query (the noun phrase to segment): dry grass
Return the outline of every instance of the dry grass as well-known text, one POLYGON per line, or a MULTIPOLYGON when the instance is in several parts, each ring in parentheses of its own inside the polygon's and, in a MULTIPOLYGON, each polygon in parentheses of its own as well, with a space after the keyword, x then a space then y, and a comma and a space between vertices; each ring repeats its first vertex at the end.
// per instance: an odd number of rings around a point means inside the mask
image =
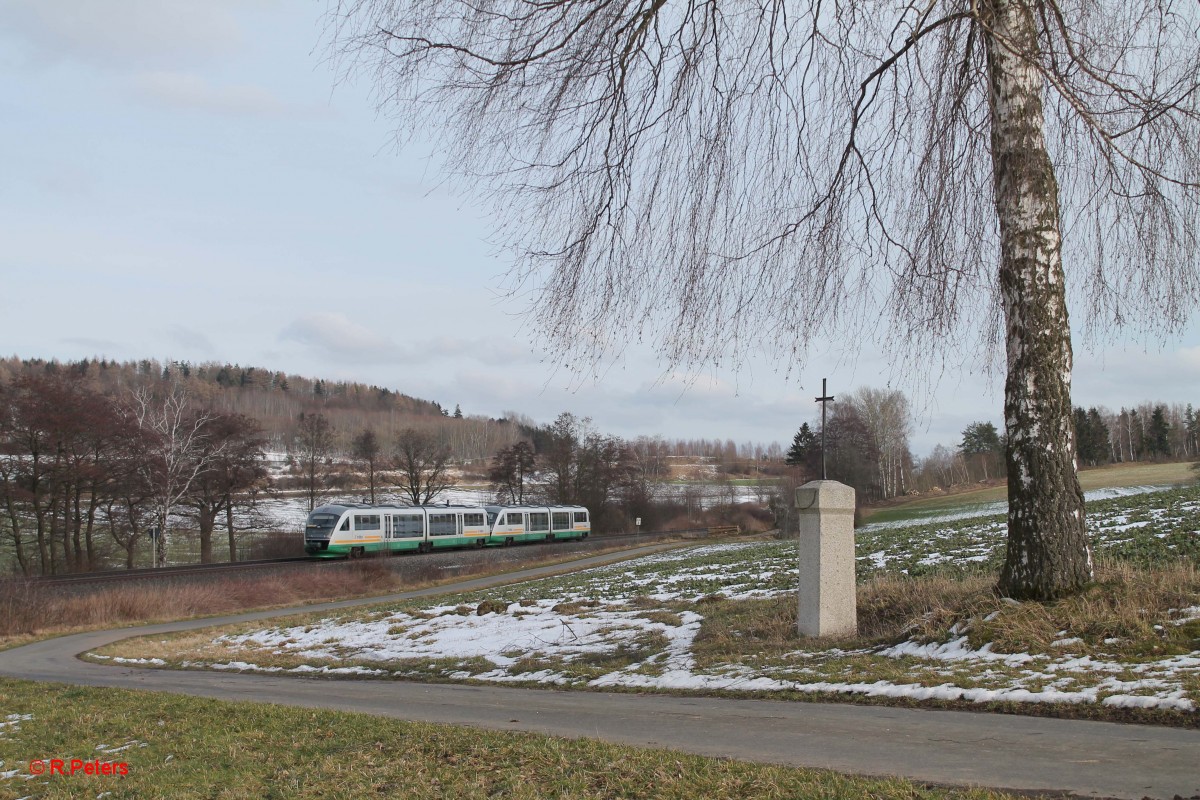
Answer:
POLYGON ((971 646, 977 649, 990 641, 997 652, 1051 653, 1055 640, 1080 638, 1083 652, 1100 652, 1126 659, 1159 658, 1193 651, 1200 634, 1200 620, 1178 626, 1169 623, 1177 610, 1200 605, 1200 575, 1189 561, 1145 570, 1124 563, 1098 564, 1096 583, 1079 595, 1049 603, 1017 603, 995 594, 993 577, 883 576, 858 587, 858 637, 839 641, 799 638, 795 627, 796 599, 791 595, 766 599, 706 603, 705 618, 693 649, 701 663, 719 663, 751 654, 758 656, 839 646, 853 648, 900 642, 912 638, 930 641, 946 640, 955 632, 968 635, 971 646))
POLYGON ((264 608, 383 593, 400 588, 413 588, 412 576, 401 577, 378 560, 356 562, 347 569, 315 569, 262 576, 220 578, 205 582, 191 581, 162 585, 128 584, 77 594, 19 579, 0 582, 0 641, 55 632, 230 613, 255 608, 264 608))
POLYGON ((993 641, 996 649, 1011 652, 1045 652, 1057 639, 1078 638, 1091 650, 1099 649, 1130 659, 1157 658, 1191 652, 1200 633, 1200 623, 1169 625, 1173 611, 1200 604, 1200 578, 1193 563, 1182 562, 1148 570, 1121 563, 1103 564, 1098 567, 1097 583, 1081 594, 1049 604, 1025 603, 1015 606, 1004 605, 992 620, 979 620, 970 630, 971 643, 993 641))
MULTIPOLYGON (((372 558, 353 561, 341 568, 334 565, 273 574, 184 581, 151 585, 127 584, 81 594, 42 585, 32 580, 16 579, 0 580, 0 648, 16 645, 40 636, 83 630, 241 612, 379 595, 414 590, 458 581, 462 578, 570 562, 582 555, 566 554, 524 562, 459 564, 452 572, 434 563, 424 562, 401 573, 390 568, 388 558, 372 558)), ((590 550, 582 556, 601 555, 626 548, 625 542, 590 550)), ((463 613, 476 613, 476 607, 465 607, 463 613)))

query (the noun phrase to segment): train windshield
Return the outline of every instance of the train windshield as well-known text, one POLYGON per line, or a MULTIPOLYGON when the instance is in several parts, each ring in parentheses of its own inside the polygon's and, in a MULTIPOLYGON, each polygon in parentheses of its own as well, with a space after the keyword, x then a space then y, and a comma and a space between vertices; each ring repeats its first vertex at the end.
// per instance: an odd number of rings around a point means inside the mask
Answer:
POLYGON ((324 513, 314 513, 309 516, 306 526, 306 536, 310 538, 328 538, 332 531, 340 515, 324 513))

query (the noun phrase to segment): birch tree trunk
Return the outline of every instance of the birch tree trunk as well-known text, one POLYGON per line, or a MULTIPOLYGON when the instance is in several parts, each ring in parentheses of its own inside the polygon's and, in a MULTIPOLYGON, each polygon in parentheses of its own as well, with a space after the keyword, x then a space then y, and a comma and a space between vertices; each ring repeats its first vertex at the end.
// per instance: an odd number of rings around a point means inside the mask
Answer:
POLYGON ((986 31, 995 197, 1000 227, 999 285, 1006 322, 1007 374, 1005 392, 1009 508, 1007 553, 998 588, 1013 598, 1046 600, 1072 593, 1092 580, 1092 557, 1084 526, 1083 498, 1076 473, 1076 446, 1070 394, 1072 355, 1062 267, 1058 186, 1044 138, 1043 77, 1027 56, 1038 51, 1036 18, 1026 0, 984 0, 983 21, 986 31))

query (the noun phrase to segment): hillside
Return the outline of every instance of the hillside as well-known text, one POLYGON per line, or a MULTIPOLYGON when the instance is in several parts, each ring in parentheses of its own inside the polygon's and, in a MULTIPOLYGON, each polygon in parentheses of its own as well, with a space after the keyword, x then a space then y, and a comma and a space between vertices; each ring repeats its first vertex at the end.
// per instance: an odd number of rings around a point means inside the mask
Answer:
POLYGON ((453 444, 456 459, 463 461, 490 457, 496 450, 516 440, 517 425, 482 417, 452 417, 439 403, 415 397, 383 387, 348 381, 331 381, 253 366, 215 362, 191 363, 184 361, 161 362, 153 359, 121 362, 98 358, 70 362, 12 357, 0 360, 0 386, 22 376, 44 374, 67 374, 91 390, 116 398, 129 395, 140 388, 152 388, 177 382, 197 404, 225 413, 244 414, 260 423, 271 450, 285 451, 299 414, 319 412, 328 418, 335 433, 335 451, 348 453, 352 437, 369 426, 388 442, 403 428, 454 427, 453 444))

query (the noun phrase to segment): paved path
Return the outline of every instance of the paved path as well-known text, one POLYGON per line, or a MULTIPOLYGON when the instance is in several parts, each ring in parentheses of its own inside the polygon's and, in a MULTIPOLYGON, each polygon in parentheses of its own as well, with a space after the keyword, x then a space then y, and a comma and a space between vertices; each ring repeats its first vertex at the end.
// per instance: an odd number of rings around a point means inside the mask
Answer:
POLYGON ((461 724, 674 748, 694 753, 874 775, 898 775, 922 781, 1026 790, 1065 791, 1084 796, 1132 798, 1200 795, 1200 731, 977 713, 813 703, 538 690, 496 687, 353 680, 331 683, 328 679, 142 669, 92 664, 77 660, 76 654, 134 635, 161 633, 323 610, 479 588, 658 551, 661 546, 469 581, 433 589, 376 598, 67 636, 0 652, 0 675, 86 685, 155 690, 201 696, 353 711, 406 719, 461 724))

